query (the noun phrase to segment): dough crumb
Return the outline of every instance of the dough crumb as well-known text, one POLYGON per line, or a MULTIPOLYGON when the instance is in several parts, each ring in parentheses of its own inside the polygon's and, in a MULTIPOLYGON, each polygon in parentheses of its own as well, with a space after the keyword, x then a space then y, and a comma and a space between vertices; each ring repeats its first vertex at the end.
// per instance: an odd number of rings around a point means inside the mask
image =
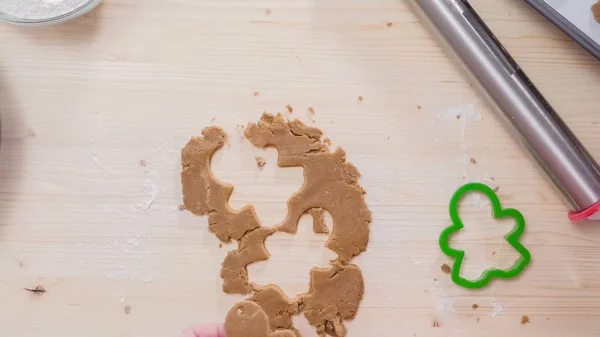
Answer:
POLYGON ((472 307, 472 309, 476 309, 480 307, 479 306, 478 304, 473 304, 472 307))
POLYGON ((417 109, 420 110, 422 109, 422 106, 421 105, 417 105, 417 109))
POLYGON ((456 119, 459 120, 461 119, 461 114, 460 113, 456 115, 456 119))
POLYGON ((211 120, 211 122, 214 122, 216 119, 216 117, 213 117, 211 120))
POLYGON ((522 316, 521 320, 521 324, 524 325, 530 323, 529 317, 525 315, 523 316, 522 316))
POLYGON ((127 304, 124 308, 124 313, 127 315, 129 315, 131 311, 131 307, 128 305, 127 304))
POLYGON ((477 322, 478 324, 480 322, 480 318, 478 316, 476 320, 477 322))
POLYGON ((139 165, 142 167, 146 167, 147 165, 147 164, 146 160, 142 159, 140 160, 139 161, 139 165))
POLYGON ((596 20, 596 21, 600 23, 600 1, 599 1, 592 6, 592 11, 593 15, 596 20))
POLYGON ((434 319, 432 326, 433 327, 437 328, 440 327, 441 327, 441 325, 439 321, 435 320, 434 319))
POLYGON ((315 113, 315 111, 313 107, 309 106, 307 110, 310 115, 311 115, 310 118, 314 117, 315 113))
POLYGON ((182 204, 178 206, 178 210, 181 211, 187 210, 186 209, 185 205, 182 204))
POLYGON ((260 93, 259 92, 255 92, 254 91, 253 96, 256 97, 260 96, 260 93))
POLYGON ((500 187, 499 186, 495 186, 493 189, 494 192, 498 192, 500 187))
POLYGON ((290 114, 291 113, 293 112, 293 108, 292 106, 288 104, 287 106, 286 104, 286 108, 290 114))
POLYGON ((363 96, 358 96, 358 101, 359 103, 363 102, 363 96))
POLYGON ((256 156, 255 158, 256 162, 256 165, 258 169, 262 170, 266 164, 266 162, 263 157, 256 156))
POLYGON ((268 8, 266 9, 265 10, 265 14, 266 16, 270 16, 272 14, 272 10, 268 8))
POLYGON ((496 251, 493 251, 492 254, 492 256, 495 256, 496 255, 496 251))
POLYGON ((220 242, 218 247, 221 248, 223 247, 223 244, 221 243, 220 242))
POLYGON ((447 264, 443 264, 441 267, 441 271, 447 274, 451 273, 451 267, 447 264))
POLYGON ((470 158, 470 163, 473 164, 477 164, 477 163, 476 159, 472 158, 470 158))
POLYGON ((314 233, 321 234, 327 234, 330 232, 329 231, 325 223, 325 221, 324 214, 325 210, 321 208, 313 208, 308 211, 308 212, 313 218, 313 229, 314 233))
POLYGON ((387 22, 386 25, 386 27, 391 28, 393 25, 393 23, 391 22, 387 22))

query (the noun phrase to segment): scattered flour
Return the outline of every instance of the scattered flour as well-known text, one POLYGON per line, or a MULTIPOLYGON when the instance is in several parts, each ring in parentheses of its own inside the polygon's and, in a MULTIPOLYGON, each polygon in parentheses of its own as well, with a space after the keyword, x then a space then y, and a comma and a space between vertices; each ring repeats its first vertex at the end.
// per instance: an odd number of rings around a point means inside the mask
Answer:
POLYGON ((424 266, 428 265, 425 259, 426 258, 422 258, 412 257, 412 259, 411 260, 414 265, 420 266, 424 266))
POLYGON ((115 171, 110 169, 105 166, 100 162, 99 157, 98 151, 95 147, 93 150, 93 154, 92 159, 95 165, 102 170, 111 175, 113 175, 117 173, 115 171))
POLYGON ((138 204, 137 207, 145 210, 149 211, 151 207, 156 200, 158 196, 159 190, 157 185, 158 175, 157 171, 150 171, 146 173, 144 181, 143 190, 148 196, 148 200, 143 204, 138 204))
POLYGON ((464 166, 468 166, 470 163, 471 157, 464 153, 462 153, 457 157, 456 162, 464 166))
POLYGON ((457 117, 460 125, 460 139, 462 140, 465 135, 466 126, 468 121, 482 121, 482 115, 475 110, 475 106, 472 104, 468 104, 468 105, 449 108, 445 113, 447 115, 452 116, 456 119, 457 117))
POLYGON ((437 306, 437 313, 441 315, 449 313, 453 313, 455 310, 452 296, 449 293, 446 287, 443 283, 436 279, 435 278, 432 282, 433 287, 431 291, 432 299, 436 302, 437 306))
POLYGON ((504 311, 505 305, 504 303, 499 302, 497 298, 495 298, 491 303, 493 306, 494 310, 491 315, 492 318, 494 318, 499 314, 504 311))
MULTIPOLYGON (((103 257, 100 259, 96 259, 87 266, 93 269, 103 270, 107 279, 117 281, 126 280, 144 282, 151 282, 153 279, 152 272, 145 260, 155 255, 161 247, 151 243, 149 238, 146 234, 147 230, 141 230, 137 229, 137 234, 131 232, 122 236, 117 236, 111 241, 105 241, 82 245, 81 249, 93 252, 103 257)), ((121 295, 123 302, 125 296, 121 295)))
POLYGON ((81 7, 90 2, 90 0, 0 0, 0 13, 13 17, 24 19, 36 20, 49 19, 61 16, 69 13, 81 7))
POLYGON ((434 143, 441 145, 447 142, 452 136, 452 138, 456 137, 456 132, 460 142, 464 139, 466 132, 467 124, 473 122, 478 122, 482 120, 482 115, 475 108, 474 104, 465 104, 467 105, 454 106, 447 108, 444 110, 433 115, 433 124, 431 125, 430 134, 432 136, 434 143))
MULTIPOLYGON (((477 192, 465 194, 460 203, 460 206, 465 206, 470 209, 479 209, 492 207, 488 197, 481 193, 477 192)), ((468 174, 466 171, 459 174, 462 180, 456 187, 457 188, 466 182, 478 182, 483 183, 489 186, 493 189, 496 189, 498 186, 495 179, 491 176, 489 172, 485 172, 482 174, 477 173, 473 174, 468 174)))
POLYGON ((443 312, 452 312, 454 309, 453 304, 453 300, 449 297, 439 297, 437 303, 438 301, 438 309, 442 311, 443 312))

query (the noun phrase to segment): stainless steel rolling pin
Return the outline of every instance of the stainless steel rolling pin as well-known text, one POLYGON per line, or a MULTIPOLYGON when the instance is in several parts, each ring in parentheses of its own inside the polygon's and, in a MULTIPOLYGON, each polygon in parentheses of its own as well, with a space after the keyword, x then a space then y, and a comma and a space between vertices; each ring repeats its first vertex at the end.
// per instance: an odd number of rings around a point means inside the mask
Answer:
POLYGON ((532 83, 526 75, 504 48, 466 0, 405 0, 410 3, 421 20, 439 37, 447 52, 461 64, 470 78, 481 90, 497 113, 513 126, 521 140, 571 205, 569 217, 572 221, 587 219, 600 220, 600 167, 568 127, 532 83))

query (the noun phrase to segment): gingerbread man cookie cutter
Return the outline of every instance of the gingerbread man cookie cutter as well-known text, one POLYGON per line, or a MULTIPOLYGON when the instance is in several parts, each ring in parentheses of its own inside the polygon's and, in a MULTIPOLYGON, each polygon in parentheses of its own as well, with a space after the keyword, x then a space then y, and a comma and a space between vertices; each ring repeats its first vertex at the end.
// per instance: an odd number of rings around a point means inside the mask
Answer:
POLYGON ((460 187, 453 195, 450 201, 449 207, 449 211, 452 224, 444 229, 440 235, 439 240, 439 246, 444 254, 454 259, 453 265, 451 269, 451 278, 454 283, 465 288, 474 289, 485 287, 493 278, 512 278, 519 274, 529 263, 531 259, 530 253, 518 240, 523 233, 525 228, 525 220, 522 214, 518 210, 510 208, 502 208, 498 197, 494 191, 487 185, 479 183, 469 183, 460 187), (465 254, 465 251, 454 249, 450 247, 449 242, 450 235, 464 228, 462 221, 459 216, 458 211, 458 204, 461 198, 466 194, 472 192, 481 192, 489 198, 491 205, 493 218, 497 219, 505 217, 510 217, 514 219, 515 223, 514 228, 505 237, 506 241, 522 256, 509 268, 504 270, 502 269, 492 268, 485 270, 479 278, 475 280, 470 280, 460 276, 460 271, 465 254))

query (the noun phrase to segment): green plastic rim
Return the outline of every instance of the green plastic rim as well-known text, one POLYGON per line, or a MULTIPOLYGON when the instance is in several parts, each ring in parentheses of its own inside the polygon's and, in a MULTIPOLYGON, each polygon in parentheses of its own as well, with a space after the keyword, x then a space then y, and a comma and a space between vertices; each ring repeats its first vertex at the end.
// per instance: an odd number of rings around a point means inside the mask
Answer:
POLYGON ((530 252, 518 241, 525 228, 525 221, 523 215, 515 209, 510 208, 502 209, 499 199, 495 192, 487 185, 479 183, 469 183, 462 186, 455 192, 450 201, 449 207, 449 211, 452 224, 443 230, 439 238, 439 244, 441 249, 444 254, 454 259, 453 265, 451 269, 451 277, 453 282, 462 287, 470 289, 475 289, 485 287, 494 277, 507 279, 518 275, 529 263, 531 259, 530 252), (521 256, 510 268, 505 270, 494 268, 486 269, 479 278, 475 280, 466 279, 460 276, 460 271, 465 254, 465 252, 451 248, 449 244, 449 236, 453 233, 461 230, 464 226, 458 214, 458 204, 461 198, 466 194, 471 192, 480 192, 486 195, 491 202, 493 218, 497 219, 505 217, 512 217, 515 222, 515 227, 504 237, 507 241, 521 256))

